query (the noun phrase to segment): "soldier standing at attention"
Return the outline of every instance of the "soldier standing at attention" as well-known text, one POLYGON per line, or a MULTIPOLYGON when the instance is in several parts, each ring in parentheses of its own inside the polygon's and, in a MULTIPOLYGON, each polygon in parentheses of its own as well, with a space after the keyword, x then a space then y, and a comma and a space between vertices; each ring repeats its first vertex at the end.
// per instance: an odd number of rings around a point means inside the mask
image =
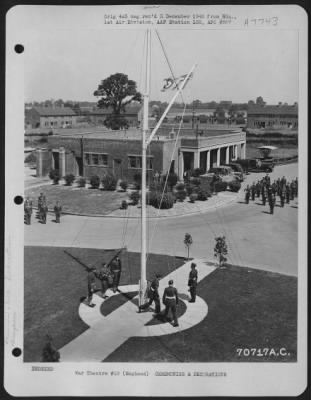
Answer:
POLYGON ((55 206, 54 209, 56 221, 56 223, 60 223, 60 219, 62 208, 59 202, 60 201, 57 201, 55 206))
POLYGON ((31 224, 32 206, 32 201, 27 196, 24 203, 25 220, 26 224, 30 225, 31 224))
POLYGON ((282 187, 280 193, 280 199, 282 209, 284 207, 285 199, 286 194, 285 187, 282 187))
POLYGON ((245 192, 245 200, 246 204, 249 204, 250 194, 250 189, 248 184, 247 187, 245 190, 246 194, 245 192))
POLYGON ((289 204, 290 202, 290 188, 289 184, 287 184, 285 189, 286 191, 286 203, 289 204))
POLYGON ((194 303, 196 299, 196 292, 198 277, 198 272, 196 269, 196 265, 197 264, 193 263, 191 265, 191 270, 189 274, 188 284, 191 297, 191 298, 189 301, 189 302, 194 303))
POLYGON ((118 287, 120 279, 122 267, 121 261, 119 257, 118 256, 112 261, 111 266, 111 271, 113 275, 113 292, 115 293, 118 289, 118 287))
POLYGON ((272 192, 270 192, 268 198, 269 205, 270 209, 270 214, 272 215, 274 212, 275 198, 272 192))
POLYGON ((92 304, 93 296, 94 291, 95 293, 96 288, 95 273, 96 269, 94 268, 90 270, 88 270, 87 278, 88 288, 87 305, 90 307, 95 307, 95 305, 93 302, 92 304))
POLYGON ((178 294, 177 290, 173 285, 173 280, 168 281, 169 286, 165 288, 162 301, 165 306, 164 318, 167 320, 168 314, 171 309, 172 312, 174 324, 172 325, 175 327, 179 326, 176 312, 176 308, 178 304, 178 294))
POLYGON ((43 202, 43 203, 41 207, 41 222, 44 224, 46 224, 47 214, 48 210, 48 206, 47 206, 46 202, 43 202))
POLYGON ((254 181, 251 187, 251 193, 252 201, 256 200, 255 199, 256 189, 255 183, 254 181))
POLYGON ((159 288, 159 280, 162 276, 160 274, 156 274, 154 279, 152 281, 150 286, 149 295, 149 300, 148 302, 144 304, 139 306, 139 310, 145 310, 152 304, 153 300, 155 304, 155 313, 159 315, 161 311, 160 298, 158 290, 159 288))

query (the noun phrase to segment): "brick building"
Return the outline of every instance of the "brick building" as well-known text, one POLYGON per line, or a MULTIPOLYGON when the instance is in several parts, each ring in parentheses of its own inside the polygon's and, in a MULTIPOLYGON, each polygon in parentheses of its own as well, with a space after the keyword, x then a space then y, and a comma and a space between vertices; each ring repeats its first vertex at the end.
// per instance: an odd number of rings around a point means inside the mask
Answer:
POLYGON ((34 107, 25 110, 25 124, 26 128, 63 128, 70 127, 75 125, 77 121, 77 117, 75 113, 71 108, 67 107, 34 107))
POLYGON ((278 128, 287 129, 291 129, 298 130, 298 104, 290 105, 285 105, 281 104, 279 105, 250 106, 248 110, 247 119, 247 127, 253 129, 266 128, 264 129, 270 128, 274 129, 278 128))
MULTIPOLYGON (((132 104, 134 105, 129 105, 125 108, 125 112, 120 114, 125 117, 128 123, 129 127, 139 127, 141 118, 140 111, 143 107, 139 104, 132 104)), ((88 114, 92 123, 95 125, 104 125, 105 119, 111 115, 113 110, 109 109, 101 109, 95 108, 97 109, 94 109, 88 114)))
MULTIPOLYGON (((47 175, 51 169, 58 169, 61 176, 71 173, 77 176, 91 177, 93 175, 103 176, 107 173, 112 173, 119 179, 133 180, 135 174, 141 172, 141 130, 131 130, 119 131, 87 132, 71 134, 56 135, 48 137, 48 146, 37 150, 37 176, 47 175)), ((161 130, 148 147, 147 160, 147 169, 150 176, 157 172, 165 173, 169 170, 177 174, 182 181, 185 171, 200 167, 205 171, 212 167, 227 163, 237 158, 245 158, 245 150, 246 146, 245 135, 238 127, 234 129, 207 129, 199 136, 194 134, 194 131, 189 129, 178 138, 175 146, 176 134, 172 132, 161 130)))

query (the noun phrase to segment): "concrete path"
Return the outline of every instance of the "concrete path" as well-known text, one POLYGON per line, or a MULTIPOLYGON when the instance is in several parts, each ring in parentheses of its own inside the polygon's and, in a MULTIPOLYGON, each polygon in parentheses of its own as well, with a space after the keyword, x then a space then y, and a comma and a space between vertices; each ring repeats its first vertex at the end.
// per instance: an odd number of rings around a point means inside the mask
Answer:
MULTIPOLYGON (((207 304, 202 299, 198 297, 196 303, 188 303, 189 294, 187 285, 191 262, 195 262, 197 266, 199 281, 203 279, 216 269, 215 265, 203 259, 197 259, 186 263, 160 281, 159 293, 162 301, 163 290, 168 284, 168 279, 174 279, 174 284, 178 289, 180 298, 186 301, 186 311, 179 319, 179 327, 174 327, 168 322, 156 325, 146 325, 152 318, 152 314, 149 312, 138 313, 137 305, 132 301, 128 301, 107 316, 103 316, 100 311, 100 306, 104 300, 99 295, 94 295, 95 308, 91 308, 84 304, 80 304, 79 311, 80 318, 90 326, 88 330, 60 349, 61 361, 66 362, 101 362, 128 339, 134 336, 155 336, 171 334, 190 328, 203 320, 206 316, 208 312, 207 304)), ((129 292, 138 290, 138 285, 128 285, 120 288, 121 292, 129 292)), ((112 297, 113 293, 110 289, 107 293, 112 297)))

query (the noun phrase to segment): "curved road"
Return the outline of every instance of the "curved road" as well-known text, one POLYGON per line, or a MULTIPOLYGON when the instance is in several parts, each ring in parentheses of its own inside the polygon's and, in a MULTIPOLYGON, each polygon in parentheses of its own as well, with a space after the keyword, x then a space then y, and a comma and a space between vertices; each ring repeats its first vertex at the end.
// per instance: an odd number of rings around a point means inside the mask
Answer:
MULTIPOLYGON (((226 235, 228 246, 228 262, 297 276, 297 253, 298 203, 297 198, 283 208, 276 206, 274 215, 270 215, 268 205, 262 206, 258 200, 247 205, 243 201, 244 192, 242 187, 240 201, 204 213, 176 218, 165 218, 158 221, 150 220, 148 224, 150 252, 181 256, 187 256, 183 241, 186 231, 193 236, 193 244, 190 250, 190 256, 198 258, 205 258, 214 259, 213 249, 216 235, 226 235)), ((38 245, 100 248, 106 249, 120 247, 126 245, 130 251, 140 251, 140 220, 70 216, 64 216, 61 224, 50 223, 43 225, 34 222, 31 226, 25 226, 25 245, 38 245)), ((285 176, 291 179, 297 176, 297 163, 276 168, 271 178, 285 176)), ((260 178, 263 174, 250 174, 244 185, 260 178)))

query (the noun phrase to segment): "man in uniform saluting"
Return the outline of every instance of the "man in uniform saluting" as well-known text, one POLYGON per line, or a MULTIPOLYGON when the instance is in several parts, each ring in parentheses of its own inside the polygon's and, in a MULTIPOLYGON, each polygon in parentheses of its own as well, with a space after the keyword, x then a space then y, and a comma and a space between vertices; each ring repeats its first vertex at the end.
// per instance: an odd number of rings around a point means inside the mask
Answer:
POLYGON ((175 327, 179 326, 176 312, 176 308, 178 304, 178 294, 177 290, 173 285, 173 280, 168 281, 169 286, 165 288, 162 301, 165 306, 164 318, 167 319, 169 311, 170 309, 172 312, 174 324, 172 325, 175 327))

